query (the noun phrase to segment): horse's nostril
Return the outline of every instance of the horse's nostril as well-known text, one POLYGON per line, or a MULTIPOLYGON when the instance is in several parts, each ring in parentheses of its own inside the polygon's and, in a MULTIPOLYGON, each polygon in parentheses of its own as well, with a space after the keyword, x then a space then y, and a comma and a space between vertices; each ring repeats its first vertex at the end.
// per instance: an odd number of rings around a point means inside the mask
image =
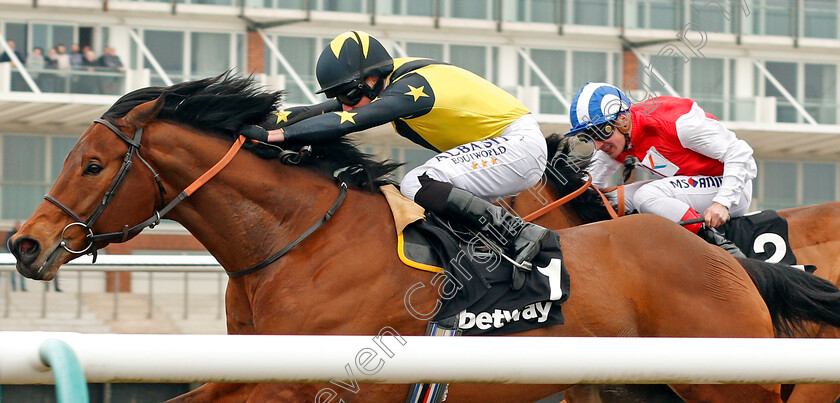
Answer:
POLYGON ((36 259, 40 252, 40 245, 38 241, 32 238, 24 236, 13 241, 11 251, 22 263, 29 264, 33 262, 36 259))

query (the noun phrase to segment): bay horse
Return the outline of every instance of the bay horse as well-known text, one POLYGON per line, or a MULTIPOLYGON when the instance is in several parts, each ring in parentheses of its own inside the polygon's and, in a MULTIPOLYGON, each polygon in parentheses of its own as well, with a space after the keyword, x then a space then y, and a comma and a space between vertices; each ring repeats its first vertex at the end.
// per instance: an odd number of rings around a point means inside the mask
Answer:
MULTIPOLYGON (((524 217, 537 211, 549 204, 574 193, 579 195, 533 219, 535 223, 556 230, 612 219, 603 200, 593 187, 587 188, 587 178, 583 167, 586 162, 574 155, 575 139, 565 139, 561 134, 554 134, 548 137, 548 155, 553 156, 542 182, 534 188, 506 201, 509 207, 524 217)), ((840 286, 840 232, 835 230, 840 227, 840 202, 832 202, 811 206, 793 208, 777 211, 788 223, 790 245, 799 262, 816 265, 817 269, 814 274, 840 286)), ((588 386, 578 386, 566 392, 571 401, 588 401, 590 396, 600 394, 613 397, 609 401, 635 401, 652 398, 658 401, 665 401, 668 391, 657 394, 663 390, 641 385, 588 386), (588 397, 574 399, 575 395, 588 397)), ((811 384, 807 385, 797 385, 792 389, 783 387, 783 396, 789 402, 835 402, 840 396, 840 385, 826 384, 811 384)), ((807 325, 797 329, 799 337, 839 338, 840 332, 836 327, 807 325)))
MULTIPOLYGON (((372 161, 346 140, 312 147, 308 152, 298 148, 279 151, 271 147, 253 147, 254 152, 231 153, 244 138, 235 134, 239 126, 262 122, 278 105, 281 93, 263 91, 249 78, 226 75, 164 87, 143 88, 124 95, 84 132, 65 161, 62 172, 43 201, 10 242, 19 272, 30 279, 51 280, 64 263, 114 242, 124 242, 163 217, 179 222, 204 245, 230 275, 225 297, 228 334, 319 334, 376 335, 387 329, 403 335, 423 335, 426 325, 414 313, 433 312, 439 291, 425 284, 433 275, 406 267, 397 256, 395 224, 384 197, 373 189, 394 165, 372 161), (339 167, 362 166, 344 178, 346 185, 338 185, 332 175, 339 167), (265 258, 282 249, 288 252, 268 263, 265 258), (241 275, 262 263, 263 269, 241 275)), ((660 217, 638 216, 599 224, 566 229, 558 232, 571 282, 571 296, 563 305, 565 324, 521 333, 528 336, 771 337, 787 325, 817 319, 840 325, 840 290, 823 280, 815 281, 793 272, 775 276, 766 266, 754 269, 770 276, 750 274, 731 256, 660 217), (780 294, 774 297, 764 295, 772 287, 780 294), (637 236, 641 227, 648 236, 637 236)), ((408 385, 361 385, 357 388, 339 388, 334 384, 237 384, 209 383, 173 400, 178 402, 311 401, 317 396, 323 401, 400 401, 407 395, 408 385)), ((495 385, 453 384, 448 399, 454 402, 531 402, 560 391, 570 385, 495 385)), ((670 385, 688 402, 780 402, 780 385, 670 385)), ((357 352, 348 351, 349 363, 357 352)))

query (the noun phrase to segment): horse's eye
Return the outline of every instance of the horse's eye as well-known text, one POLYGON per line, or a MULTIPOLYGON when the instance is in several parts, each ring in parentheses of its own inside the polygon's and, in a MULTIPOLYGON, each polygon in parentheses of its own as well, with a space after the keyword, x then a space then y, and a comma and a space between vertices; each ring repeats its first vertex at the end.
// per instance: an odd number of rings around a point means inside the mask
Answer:
POLYGON ((97 175, 103 170, 102 166, 99 165, 95 163, 90 163, 86 168, 84 173, 88 175, 97 175))

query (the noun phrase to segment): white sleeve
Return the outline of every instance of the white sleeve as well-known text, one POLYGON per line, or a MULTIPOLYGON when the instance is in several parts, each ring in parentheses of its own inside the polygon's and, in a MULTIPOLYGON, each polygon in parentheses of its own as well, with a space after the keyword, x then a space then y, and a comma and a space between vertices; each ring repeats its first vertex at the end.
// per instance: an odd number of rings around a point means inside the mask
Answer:
POLYGON ((598 188, 605 188, 608 186, 610 176, 618 170, 623 165, 610 157, 605 153, 603 151, 597 150, 593 156, 585 170, 592 176, 594 186, 598 188))
POLYGON ((753 155, 753 149, 744 141, 737 138, 733 132, 725 128, 721 122, 707 117, 698 104, 694 103, 690 112, 680 117, 676 122, 676 129, 679 140, 683 147, 697 152, 703 155, 720 161, 724 164, 723 177, 722 183, 713 201, 722 204, 728 208, 737 203, 746 183, 756 177, 757 168, 753 155))

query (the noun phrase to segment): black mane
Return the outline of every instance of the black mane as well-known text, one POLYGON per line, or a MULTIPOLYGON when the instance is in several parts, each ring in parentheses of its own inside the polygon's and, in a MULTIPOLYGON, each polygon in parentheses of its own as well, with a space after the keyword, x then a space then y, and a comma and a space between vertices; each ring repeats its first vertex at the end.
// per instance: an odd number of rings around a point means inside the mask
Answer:
MULTIPOLYGON (((215 77, 180 83, 167 87, 149 87, 136 90, 123 96, 103 114, 102 118, 112 120, 124 116, 133 109, 143 103, 156 100, 161 106, 156 119, 182 123, 203 131, 214 133, 233 138, 243 125, 260 124, 266 121, 270 113, 278 108, 283 95, 283 91, 266 91, 251 76, 245 77, 235 76, 230 71, 215 77)), ((343 138, 334 142, 312 146, 312 152, 298 164, 308 166, 331 175, 340 168, 357 167, 341 177, 348 185, 373 191, 380 185, 391 183, 390 173, 401 165, 388 160, 381 162, 373 160, 371 156, 360 151, 352 141, 343 138)), ((245 147, 265 159, 276 159, 281 151, 274 147, 249 143, 245 147)), ((288 147, 296 151, 302 147, 288 147)))
MULTIPOLYGON (((547 138, 549 163, 546 169, 546 177, 562 196, 569 194, 578 189, 586 182, 586 174, 569 156, 572 145, 570 139, 564 138, 562 134, 556 133, 547 138)), ((593 188, 588 188, 585 192, 570 202, 580 217, 587 222, 594 222, 611 219, 601 198, 593 188)))

